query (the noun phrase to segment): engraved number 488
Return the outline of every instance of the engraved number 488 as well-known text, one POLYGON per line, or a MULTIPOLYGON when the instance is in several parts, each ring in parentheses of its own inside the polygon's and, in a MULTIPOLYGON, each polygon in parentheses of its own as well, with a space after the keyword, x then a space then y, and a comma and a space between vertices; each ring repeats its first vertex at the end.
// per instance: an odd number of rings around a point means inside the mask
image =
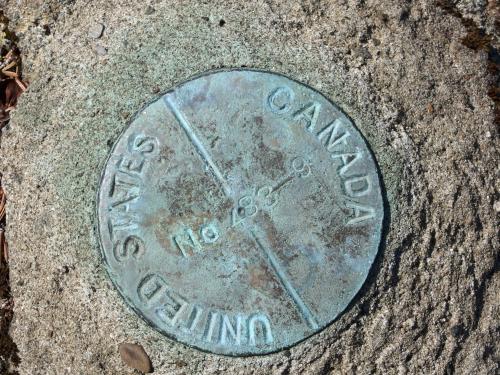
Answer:
POLYGON ((311 172, 311 168, 308 162, 302 157, 297 157, 292 160, 292 168, 296 175, 301 178, 309 176, 311 172))
POLYGON ((269 209, 275 206, 278 202, 276 194, 271 186, 264 186, 255 189, 251 194, 242 196, 238 201, 237 207, 233 208, 232 225, 234 226, 240 223, 247 218, 256 215, 259 210, 264 209, 269 209))
POLYGON ((237 205, 232 212, 232 225, 235 226, 239 224, 249 217, 255 216, 261 209, 269 209, 275 206, 278 202, 278 190, 286 184, 291 182, 294 177, 304 178, 309 176, 311 173, 310 163, 300 156, 293 159, 291 163, 292 173, 283 182, 278 184, 276 188, 266 185, 256 189, 250 194, 245 195, 239 198, 237 205))

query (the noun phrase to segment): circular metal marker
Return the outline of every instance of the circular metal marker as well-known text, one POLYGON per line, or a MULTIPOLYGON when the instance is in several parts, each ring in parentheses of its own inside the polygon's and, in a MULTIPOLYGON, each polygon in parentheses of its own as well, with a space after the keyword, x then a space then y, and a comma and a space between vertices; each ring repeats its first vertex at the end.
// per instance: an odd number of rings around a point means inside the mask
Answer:
POLYGON ((110 277, 127 303, 155 329, 183 343, 211 352, 230 355, 266 354, 293 345, 327 326, 344 310, 363 284, 379 247, 383 215, 383 203, 376 164, 360 133, 340 109, 315 90, 281 75, 251 70, 230 70, 209 73, 180 85, 143 109, 121 135, 114 146, 104 169, 98 197, 99 232, 103 255, 110 277))

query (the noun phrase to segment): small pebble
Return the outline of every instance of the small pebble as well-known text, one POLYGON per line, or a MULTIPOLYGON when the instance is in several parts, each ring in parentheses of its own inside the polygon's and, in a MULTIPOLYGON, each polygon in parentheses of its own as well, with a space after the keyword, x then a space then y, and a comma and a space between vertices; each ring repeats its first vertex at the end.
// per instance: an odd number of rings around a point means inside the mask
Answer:
POLYGON ((90 38, 97 39, 101 37, 104 31, 104 25, 100 23, 95 23, 90 27, 88 31, 88 35, 90 38))
POLYGON ((122 359, 124 363, 130 367, 140 371, 144 373, 152 373, 153 371, 152 365, 151 361, 149 357, 142 346, 137 344, 123 343, 119 345, 119 352, 122 359))
POLYGON ((496 212, 500 212, 500 201, 496 201, 493 206, 493 207, 496 212))
POLYGON ((491 132, 489 131, 487 131, 485 135, 486 135, 486 138, 491 138, 491 132))
POLYGON ((107 49, 104 47, 100 45, 96 45, 95 50, 95 51, 99 56, 103 56, 107 54, 107 49))

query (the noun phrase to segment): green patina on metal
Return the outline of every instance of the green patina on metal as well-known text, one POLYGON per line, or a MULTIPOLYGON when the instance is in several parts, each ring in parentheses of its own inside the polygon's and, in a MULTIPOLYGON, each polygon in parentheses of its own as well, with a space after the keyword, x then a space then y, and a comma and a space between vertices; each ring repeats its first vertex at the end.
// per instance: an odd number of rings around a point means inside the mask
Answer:
POLYGON ((226 70, 208 73, 178 86, 142 110, 120 136, 113 148, 104 169, 98 197, 99 234, 104 258, 110 277, 128 304, 153 327, 171 338, 206 351, 229 355, 265 354, 291 346, 325 327, 343 311, 362 286, 378 250, 383 220, 383 203, 377 167, 364 140, 350 119, 336 106, 315 90, 281 75, 251 70, 226 70))

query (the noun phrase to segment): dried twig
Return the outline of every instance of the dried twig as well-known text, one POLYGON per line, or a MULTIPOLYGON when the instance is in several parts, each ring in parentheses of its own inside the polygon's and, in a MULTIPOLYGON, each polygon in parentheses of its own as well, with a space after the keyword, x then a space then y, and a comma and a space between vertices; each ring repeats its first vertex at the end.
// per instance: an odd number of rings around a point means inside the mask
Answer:
POLYGON ((2 70, 2 74, 3 72, 5 75, 5 71, 6 71, 12 68, 17 66, 17 62, 16 60, 12 60, 14 61, 10 61, 2 70))
POLYGON ((7 77, 12 78, 17 78, 18 76, 19 75, 15 72, 9 71, 2 71, 1 73, 7 77))
POLYGON ((23 92, 27 90, 27 86, 18 78, 16 76, 15 81, 19 87, 20 87, 23 92))
POLYGON ((4 262, 8 263, 9 257, 8 249, 8 245, 5 239, 4 229, 0 228, 0 255, 3 259, 4 262))
POLYGON ((5 217, 5 213, 6 195, 2 187, 0 185, 0 223, 2 222, 5 217))
POLYGON ((27 83, 23 81, 22 77, 20 52, 15 43, 16 39, 15 35, 8 29, 8 21, 0 9, 0 21, 4 24, 3 35, 3 41, 0 45, 0 130, 10 119, 10 111, 15 108, 18 98, 27 88, 27 83))

